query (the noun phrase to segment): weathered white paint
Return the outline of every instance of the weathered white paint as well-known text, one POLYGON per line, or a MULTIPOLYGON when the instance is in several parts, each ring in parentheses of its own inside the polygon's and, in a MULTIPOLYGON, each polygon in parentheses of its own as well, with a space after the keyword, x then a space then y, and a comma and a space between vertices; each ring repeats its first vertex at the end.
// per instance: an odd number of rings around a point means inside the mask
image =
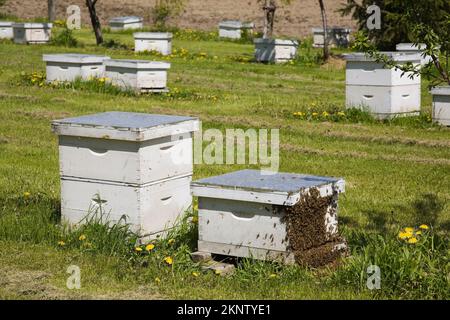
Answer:
POLYGON ((228 21, 223 21, 219 23, 219 37, 222 38, 237 39, 241 39, 242 35, 243 30, 253 30, 255 24, 251 23, 245 23, 240 21, 232 20, 226 20, 228 21))
POLYGON ((1 21, 0 22, 0 39, 12 39, 14 38, 13 27, 13 22, 1 21))
POLYGON ((298 45, 298 42, 293 40, 267 39, 260 38, 258 39, 254 39, 255 49, 255 57, 256 61, 261 62, 270 62, 281 63, 288 62, 292 60, 296 57, 298 45))
POLYGON ((125 16, 123 17, 116 17, 109 20, 109 26, 111 30, 111 31, 132 30, 139 29, 143 28, 143 18, 135 16, 125 16))
POLYGON ((105 72, 106 76, 112 84, 124 88, 143 92, 148 91, 162 91, 167 90, 167 71, 170 67, 170 64, 165 62, 159 62, 143 60, 115 60, 111 59, 104 62, 105 66, 105 72))
POLYGON ((104 77, 105 72, 105 68, 103 64, 104 60, 111 59, 106 56, 101 56, 81 54, 43 54, 43 61, 46 62, 46 79, 48 82, 57 81, 73 81, 77 79, 88 80, 94 78, 104 77))
POLYGON ((155 51, 160 53, 163 55, 170 55, 172 51, 172 40, 173 36, 172 33, 158 32, 140 32, 138 33, 134 33, 135 45, 135 52, 155 51))
MULTIPOLYGON (((402 71, 395 68, 386 68, 380 63, 362 53, 344 54, 347 61, 346 74, 346 103, 347 107, 365 107, 377 117, 383 119, 395 116, 413 114, 420 111, 421 101, 420 91, 421 87, 421 80, 420 75, 412 75, 412 73, 407 73, 402 75, 402 71)), ((410 62, 417 65, 421 62, 420 54, 399 52, 383 52, 387 56, 397 63, 405 63, 410 62)))
MULTIPOLYGON (((313 176, 303 176, 297 175, 297 182, 292 182, 295 177, 284 174, 274 180, 269 177, 258 178, 249 169, 232 173, 235 182, 236 176, 242 173, 242 179, 245 179, 245 186, 232 186, 233 182, 229 183, 223 180, 213 178, 196 181, 191 184, 192 194, 198 198, 199 230, 199 251, 242 257, 252 257, 271 260, 278 259, 294 261, 290 252, 285 218, 287 207, 294 205, 309 191, 309 187, 301 188, 300 185, 310 185, 317 188, 322 196, 333 195, 334 202, 328 209, 324 223, 330 238, 338 233, 337 208, 338 193, 344 192, 344 183, 342 179, 329 180, 329 182, 322 178, 315 180, 313 176), (283 180, 299 185, 295 192, 279 187, 283 180), (254 187, 250 187, 253 181, 251 177, 255 178, 254 187), (263 183, 261 179, 266 179, 263 183)), ((228 176, 224 175, 216 178, 228 176)))
MULTIPOLYGON (((350 40, 351 29, 347 28, 335 27, 331 27, 328 29, 329 47, 348 47, 350 40)), ((323 48, 324 44, 324 32, 323 28, 312 28, 313 38, 313 47, 319 48, 323 48)))
POLYGON ((81 179, 62 177, 61 182, 61 212, 63 220, 71 224, 81 224, 86 216, 92 217, 96 212, 99 218, 99 207, 101 203, 104 221, 117 222, 123 215, 127 217, 126 222, 131 224, 133 229, 144 236, 150 235, 150 238, 172 227, 191 205, 192 199, 189 186, 191 176, 175 178, 148 185, 132 185, 93 181, 81 179), (102 201, 97 201, 99 196, 102 201))
POLYGON ((445 87, 437 87, 431 90, 431 93, 433 97, 433 106, 432 115, 433 121, 445 126, 450 126, 450 85, 445 87))
POLYGON ((40 44, 49 43, 51 35, 52 23, 14 23, 13 26, 14 42, 20 44, 40 44))

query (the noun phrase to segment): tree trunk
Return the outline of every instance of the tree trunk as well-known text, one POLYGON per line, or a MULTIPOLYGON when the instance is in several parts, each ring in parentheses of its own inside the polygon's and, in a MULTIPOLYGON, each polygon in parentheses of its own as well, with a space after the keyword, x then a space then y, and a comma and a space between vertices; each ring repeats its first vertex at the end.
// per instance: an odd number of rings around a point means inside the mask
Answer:
POLYGON ((48 0, 48 20, 51 22, 55 21, 56 17, 56 3, 55 5, 56 0, 48 0))
POLYGON ((275 0, 265 0, 265 4, 263 7, 263 9, 265 13, 264 19, 264 23, 263 38, 267 39, 272 37, 273 33, 274 20, 275 16, 276 6, 275 0))
POLYGON ((329 42, 328 31, 327 18, 324 4, 323 0, 318 0, 321 12, 323 29, 324 31, 324 38, 323 57, 324 61, 326 61, 328 60, 330 55, 329 52, 329 42))
POLYGON ((86 5, 88 8, 90 15, 92 26, 95 34, 97 46, 103 43, 103 38, 102 34, 100 21, 97 15, 95 7, 97 0, 86 0, 86 5))

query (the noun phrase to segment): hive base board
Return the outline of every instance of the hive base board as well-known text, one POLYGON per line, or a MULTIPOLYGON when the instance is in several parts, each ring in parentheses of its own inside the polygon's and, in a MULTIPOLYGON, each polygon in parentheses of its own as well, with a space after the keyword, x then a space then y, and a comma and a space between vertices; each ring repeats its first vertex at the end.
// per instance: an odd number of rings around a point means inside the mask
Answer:
POLYGON ((252 258, 260 260, 274 261, 278 261, 288 265, 295 264, 295 259, 293 253, 284 251, 269 250, 265 249, 255 248, 244 246, 233 245, 221 243, 217 243, 199 240, 198 243, 198 250, 202 252, 208 252, 213 254, 217 254, 229 256, 248 258, 252 258))

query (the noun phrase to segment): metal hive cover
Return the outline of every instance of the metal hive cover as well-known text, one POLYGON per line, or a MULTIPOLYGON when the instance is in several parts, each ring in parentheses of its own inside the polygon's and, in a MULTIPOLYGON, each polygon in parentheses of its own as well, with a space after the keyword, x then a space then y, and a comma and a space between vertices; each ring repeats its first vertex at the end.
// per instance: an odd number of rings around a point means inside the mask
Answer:
POLYGON ((128 129, 134 131, 140 131, 154 127, 174 124, 186 121, 197 120, 197 118, 181 116, 179 116, 138 113, 122 112, 107 112, 91 115, 87 115, 73 118, 69 118, 53 121, 54 126, 55 125, 63 124, 105 128, 128 129))
MULTIPOLYGON (((382 54, 395 61, 402 62, 400 61, 409 62, 415 62, 413 61, 420 62, 421 60, 421 54, 419 53, 405 52, 397 52, 393 51, 395 52, 380 52, 380 54, 382 54)), ((348 61, 374 61, 376 60, 365 53, 359 52, 357 53, 344 54, 343 57, 348 61)))
POLYGON ((236 171, 222 175, 203 179, 193 182, 193 185, 197 185, 245 190, 252 191, 275 192, 280 192, 293 193, 305 188, 316 187, 339 182, 341 179, 300 174, 286 173, 279 173, 268 175, 263 175, 260 170, 248 170, 236 171))
POLYGON ((109 20, 110 23, 127 23, 142 22, 143 18, 136 16, 125 16, 121 17, 116 17, 109 20))
POLYGON ((86 54, 67 53, 63 54, 44 54, 43 57, 43 61, 47 62, 80 63, 103 63, 104 60, 111 59, 107 56, 93 55, 86 54))

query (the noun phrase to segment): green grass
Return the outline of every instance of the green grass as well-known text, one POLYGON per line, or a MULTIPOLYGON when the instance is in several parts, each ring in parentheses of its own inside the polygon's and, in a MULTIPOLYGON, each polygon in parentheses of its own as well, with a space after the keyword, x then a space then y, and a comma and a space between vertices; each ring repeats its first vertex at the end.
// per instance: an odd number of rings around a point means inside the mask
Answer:
MULTIPOLYGON (((424 82, 422 92, 422 116, 379 122, 363 113, 345 110, 345 69, 337 59, 323 66, 315 63, 319 52, 303 44, 298 61, 287 65, 265 65, 251 62, 253 47, 250 43, 224 42, 202 37, 189 38, 185 33, 174 41, 175 55, 163 58, 153 54, 136 54, 132 51, 133 39, 129 33, 106 33, 105 38, 124 45, 117 48, 96 47, 93 35, 87 29, 73 32, 80 47, 48 46, 20 46, 4 40, 0 45, 0 270, 6 285, 0 286, 0 298, 191 298, 198 299, 221 298, 325 299, 342 298, 449 298, 449 269, 448 232, 450 228, 450 130, 430 124, 431 98, 424 82), (67 230, 58 224, 60 191, 57 139, 49 128, 52 119, 113 110, 123 111, 191 115, 200 117, 204 128, 280 128, 280 171, 344 177, 347 183, 346 192, 340 199, 341 224, 354 255, 337 270, 313 270, 245 260, 239 262, 236 274, 230 278, 202 272, 187 257, 195 245, 195 227, 185 222, 184 229, 173 235, 175 245, 163 241, 156 243, 155 252, 138 254, 134 251, 132 235, 93 223, 85 230, 67 230), (42 53, 81 52, 108 55, 112 57, 165 60, 172 64, 169 74, 170 95, 137 95, 118 91, 93 82, 58 86, 33 84, 29 75, 45 73, 42 53), (437 249, 424 240, 420 248, 397 239, 397 232, 403 227, 423 224, 434 225, 431 238, 443 244, 437 249), (373 261, 390 270, 382 289, 375 292, 365 289, 363 270, 373 261), (66 270, 73 263, 82 268, 82 290, 72 291, 65 288, 66 270), (346 119, 334 120, 312 114, 345 111, 346 119), (80 232, 86 233, 88 240, 99 237, 93 248, 84 248, 79 240, 80 232), (162 260, 169 255, 175 259, 171 267, 162 260), (293 116, 294 112, 303 112, 309 116, 293 116), (110 251, 118 243, 124 244, 117 250, 110 251), (43 290, 32 291, 30 283, 43 290), (57 246, 62 239, 66 246, 57 246)), ((240 169, 244 166, 204 165, 194 167, 194 179, 240 169)))

